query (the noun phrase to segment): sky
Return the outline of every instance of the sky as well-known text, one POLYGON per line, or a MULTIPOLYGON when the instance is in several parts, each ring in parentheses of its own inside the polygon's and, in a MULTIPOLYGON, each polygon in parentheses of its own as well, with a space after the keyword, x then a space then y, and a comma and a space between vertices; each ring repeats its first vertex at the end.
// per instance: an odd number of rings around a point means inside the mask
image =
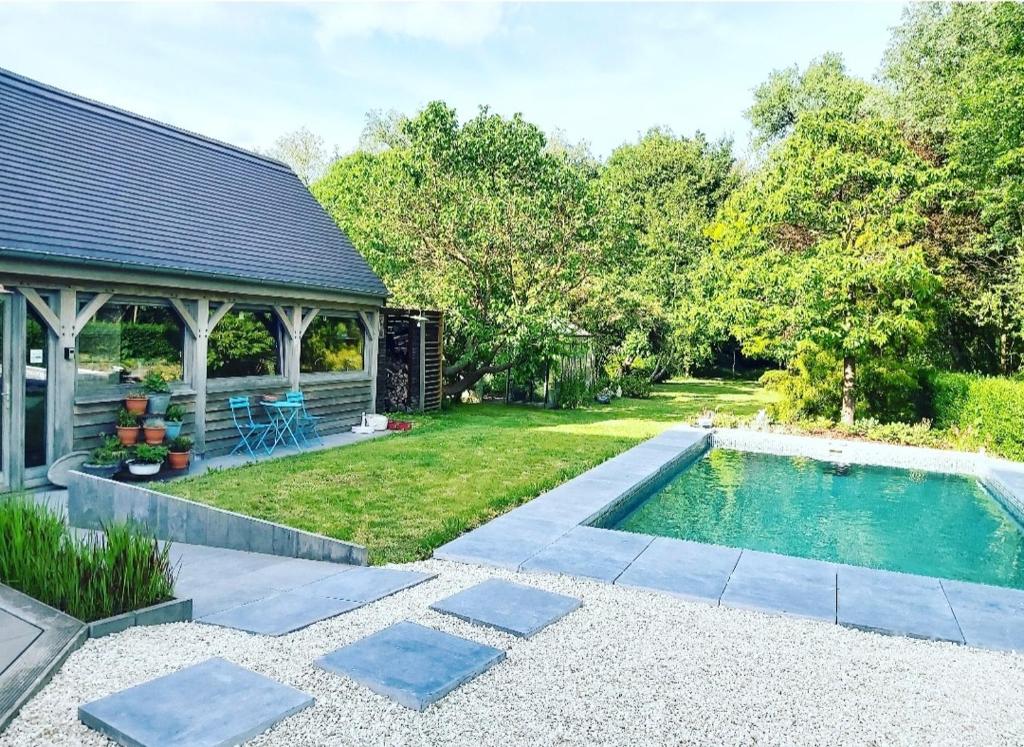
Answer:
POLYGON ((903 8, 900 3, 515 3, 312 3, 152 3, 0 3, 0 67, 79 94, 250 149, 269 147, 278 136, 304 125, 343 154, 355 148, 369 110, 414 113, 432 99, 446 100, 466 120, 483 104, 504 115, 519 113, 548 132, 561 129, 571 142, 586 141, 600 158, 656 125, 688 136, 699 130, 713 138, 732 137, 740 154, 750 142, 744 111, 751 103, 752 90, 775 70, 795 63, 802 67, 828 50, 842 53, 852 74, 873 76, 903 8))

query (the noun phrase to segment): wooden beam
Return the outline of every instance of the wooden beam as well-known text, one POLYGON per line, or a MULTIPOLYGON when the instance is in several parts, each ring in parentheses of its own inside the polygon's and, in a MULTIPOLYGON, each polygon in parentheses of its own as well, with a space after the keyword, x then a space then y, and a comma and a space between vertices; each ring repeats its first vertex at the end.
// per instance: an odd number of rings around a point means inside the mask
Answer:
POLYGON ((34 288, 19 286, 17 289, 25 298, 28 303, 44 321, 51 331, 60 336, 61 320, 34 288))
POLYGON ((377 322, 379 318, 379 312, 371 312, 359 311, 358 314, 364 325, 364 326, 372 341, 376 341, 378 335, 377 322))
POLYGON ((196 320, 185 305, 180 299, 172 297, 168 299, 173 308, 175 309, 182 320, 188 328, 194 338, 198 336, 198 325, 196 320))
POLYGON ((76 336, 81 332, 84 327, 95 315, 102 306, 112 297, 112 293, 97 293, 76 316, 74 324, 74 332, 76 336))
POLYGON ((197 302, 197 312, 195 320, 195 330, 193 334, 193 355, 191 368, 192 386, 195 392, 194 407, 194 447, 196 455, 202 457, 205 453, 205 441, 207 398, 207 364, 208 336, 210 327, 209 300, 201 297, 197 302))
POLYGON ((234 302, 224 301, 217 308, 209 317, 206 327, 206 334, 211 333, 216 326, 231 309, 234 305, 234 302))
POLYGON ((59 327, 55 360, 51 363, 54 380, 54 407, 51 422, 52 441, 50 445, 50 459, 55 460, 73 451, 74 412, 76 375, 77 367, 73 351, 76 343, 77 297, 76 291, 71 289, 61 289, 58 295, 59 303, 58 307, 59 327))
POLYGON ((273 308, 277 316, 281 322, 289 336, 293 338, 296 334, 296 328, 292 323, 292 312, 279 305, 274 305, 273 308))
POLYGON ((366 353, 369 357, 367 364, 367 369, 370 379, 370 395, 371 399, 370 408, 371 413, 376 414, 377 394, 377 379, 379 348, 379 334, 371 334, 371 330, 376 333, 379 330, 381 315, 379 311, 371 312, 373 319, 372 324, 368 324, 364 319, 365 330, 369 338, 369 345, 366 353))
POLYGON ((300 336, 304 336, 310 325, 318 314, 320 310, 319 308, 311 308, 302 318, 301 323, 300 336))

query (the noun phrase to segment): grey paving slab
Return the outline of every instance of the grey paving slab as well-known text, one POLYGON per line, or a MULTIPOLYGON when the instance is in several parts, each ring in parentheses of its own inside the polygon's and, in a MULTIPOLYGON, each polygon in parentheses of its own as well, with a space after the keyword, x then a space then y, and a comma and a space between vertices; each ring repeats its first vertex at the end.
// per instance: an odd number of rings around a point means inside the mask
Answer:
POLYGON ((656 590, 687 599, 718 604, 727 583, 738 562, 742 551, 738 549, 668 538, 657 537, 614 582, 619 585, 656 590))
POLYGON ((313 697, 219 658, 214 658, 79 707, 79 718, 85 725, 98 731, 119 744, 141 747, 207 747, 236 745, 265 731, 280 721, 313 704, 313 697))
POLYGON ((813 560, 748 550, 744 550, 741 555, 720 599, 721 604, 734 607, 786 614, 836 622, 836 568, 834 564, 813 560))
POLYGON ((0 675, 23 654, 39 636, 40 631, 36 630, 17 637, 6 638, 0 641, 0 675))
POLYGON ((36 635, 42 630, 37 626, 32 624, 19 617, 0 608, 0 642, 7 640, 23 638, 27 635, 36 635))
POLYGON ((397 623, 381 631, 339 649, 317 660, 317 665, 328 671, 344 675, 409 708, 421 711, 462 684, 474 678, 505 658, 504 651, 406 621, 397 623))
POLYGON ((337 564, 298 559, 289 559, 277 563, 271 564, 245 574, 244 578, 247 583, 262 584, 272 589, 279 590, 288 590, 307 585, 313 582, 342 573, 350 572, 356 566, 345 566, 337 564))
POLYGON ((377 567, 355 567, 345 572, 330 576, 299 588, 302 593, 365 603, 372 602, 434 578, 436 574, 377 567))
POLYGON ((201 623, 236 629, 260 635, 279 636, 297 631, 322 620, 327 619, 360 607, 364 603, 290 591, 271 595, 246 604, 208 615, 198 619, 201 623))
POLYGON ((431 609, 458 617, 471 623, 492 627, 519 637, 528 638, 577 609, 583 603, 580 599, 498 579, 490 579, 470 588, 432 604, 431 609))
POLYGON ((514 511, 464 535, 434 551, 434 557, 446 560, 516 569, 525 561, 569 531, 573 525, 519 514, 514 511))
POLYGON ((610 582, 615 580, 654 539, 646 535, 581 526, 575 528, 521 565, 523 570, 549 572, 586 577, 610 582))
POLYGON ((994 649, 1024 651, 1024 591, 942 579, 941 584, 967 644, 994 649))
POLYGON ((876 632, 963 643, 963 636, 938 579, 858 567, 840 566, 838 570, 838 620, 840 624, 876 632))

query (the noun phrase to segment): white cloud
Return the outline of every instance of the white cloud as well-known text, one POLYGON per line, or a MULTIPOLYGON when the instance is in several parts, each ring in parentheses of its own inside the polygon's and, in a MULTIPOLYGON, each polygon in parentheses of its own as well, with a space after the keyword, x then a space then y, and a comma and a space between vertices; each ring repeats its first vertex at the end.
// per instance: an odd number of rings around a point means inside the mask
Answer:
POLYGON ((321 46, 328 47, 338 40, 353 37, 370 37, 378 34, 409 37, 439 42, 453 46, 468 46, 481 43, 500 29, 503 15, 503 7, 496 3, 441 2, 375 2, 366 3, 317 4, 310 7, 317 24, 316 37, 321 46))

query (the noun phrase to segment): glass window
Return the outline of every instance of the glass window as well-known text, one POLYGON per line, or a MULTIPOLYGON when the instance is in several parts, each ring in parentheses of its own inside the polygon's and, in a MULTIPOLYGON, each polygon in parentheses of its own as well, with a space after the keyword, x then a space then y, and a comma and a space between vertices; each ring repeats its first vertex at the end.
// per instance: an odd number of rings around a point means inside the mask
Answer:
POLYGON ((209 378, 217 378, 243 376, 259 376, 279 374, 283 371, 282 352, 284 348, 283 339, 283 329, 273 311, 260 309, 233 309, 217 324, 208 339, 207 374, 209 378))
POLYGON ((183 379, 184 324, 171 307, 155 303, 151 304, 119 301, 108 301, 80 332, 77 342, 77 384, 79 392, 115 385, 138 382, 147 374, 154 371, 161 373, 166 380, 174 381, 183 379))
POLYGON ((364 369, 364 331, 356 318, 320 314, 315 317, 303 337, 300 358, 300 371, 304 373, 358 371, 364 369))

